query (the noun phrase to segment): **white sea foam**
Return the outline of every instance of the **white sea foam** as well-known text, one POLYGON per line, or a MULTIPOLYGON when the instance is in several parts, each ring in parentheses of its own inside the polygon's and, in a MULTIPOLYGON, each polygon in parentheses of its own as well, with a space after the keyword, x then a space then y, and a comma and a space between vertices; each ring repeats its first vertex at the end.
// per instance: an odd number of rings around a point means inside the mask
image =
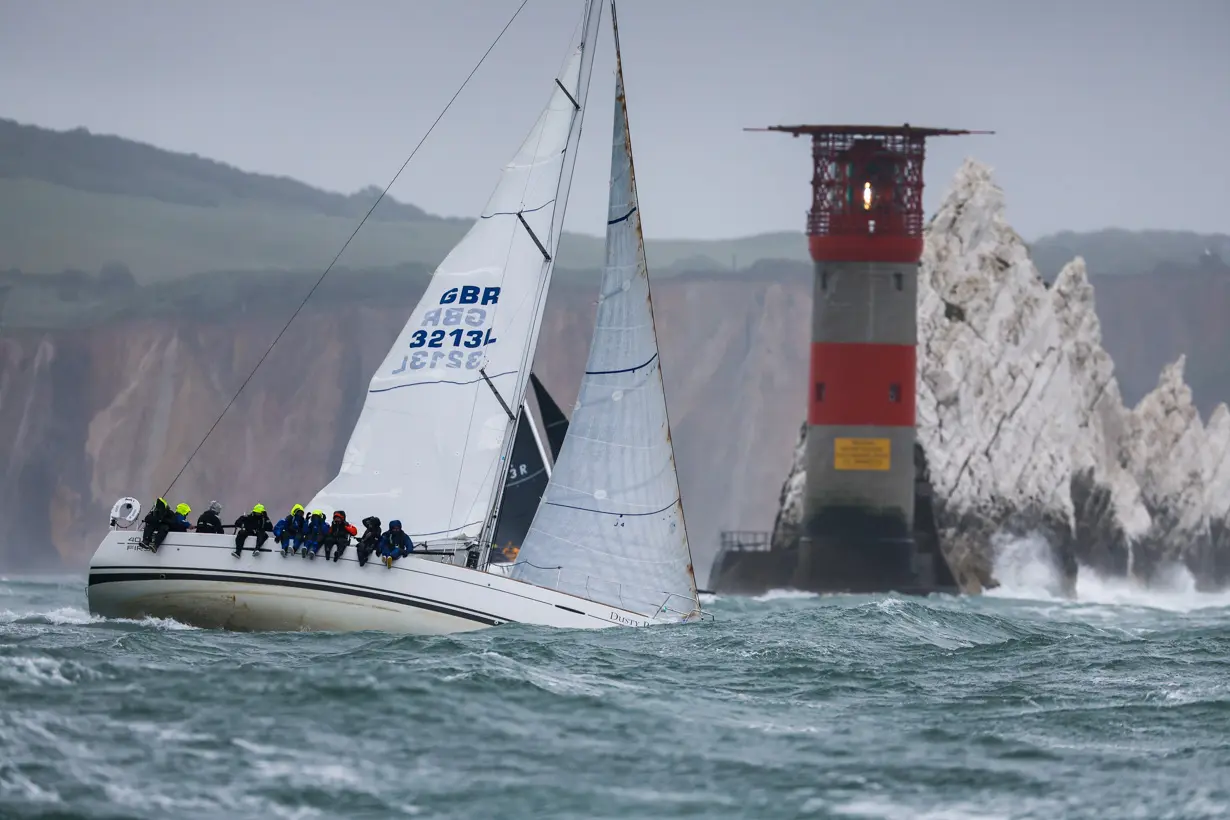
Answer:
MULTIPOLYGON (((1230 591, 1212 593, 1199 591, 1194 578, 1187 568, 1178 563, 1163 568, 1150 583, 1146 584, 1134 578, 1106 577, 1087 567, 1079 567, 1075 588, 1075 602, 1117 606, 1143 607, 1179 612, 1230 606, 1230 591)), ((1053 601, 1070 601, 1062 592, 1064 584, 1060 570, 1055 564, 1050 546, 1040 535, 1032 534, 1024 537, 997 539, 994 545, 995 575, 1002 585, 986 594, 993 597, 1053 601)))

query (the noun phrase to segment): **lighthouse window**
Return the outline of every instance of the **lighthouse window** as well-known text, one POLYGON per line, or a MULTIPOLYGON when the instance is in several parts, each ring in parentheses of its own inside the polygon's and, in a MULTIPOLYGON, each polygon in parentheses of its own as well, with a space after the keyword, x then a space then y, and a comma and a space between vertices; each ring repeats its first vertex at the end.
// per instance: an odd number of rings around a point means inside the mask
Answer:
POLYGON ((895 403, 899 403, 901 399, 901 395, 900 384, 896 383, 892 383, 889 387, 889 401, 895 403))
POLYGON ((820 281, 822 291, 827 291, 827 286, 828 278, 827 271, 822 271, 821 274, 821 283, 820 281))
POLYGON ((895 272, 893 275, 894 285, 897 291, 903 291, 903 274, 899 272, 895 272))
POLYGON ((824 401, 825 383, 815 383, 815 401, 820 402, 824 401))

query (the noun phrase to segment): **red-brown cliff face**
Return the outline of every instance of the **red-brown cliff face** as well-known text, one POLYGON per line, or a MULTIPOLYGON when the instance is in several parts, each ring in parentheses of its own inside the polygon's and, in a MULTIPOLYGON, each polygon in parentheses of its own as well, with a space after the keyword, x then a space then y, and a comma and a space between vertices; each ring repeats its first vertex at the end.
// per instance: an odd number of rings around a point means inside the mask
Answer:
MULTIPOLYGON (((0 457, 6 466, 0 478, 0 514, 25 524, 0 537, 0 562, 5 566, 83 566, 101 537, 110 505, 120 496, 133 494, 146 503, 172 480, 276 334, 282 319, 251 306, 204 317, 122 320, 82 330, 9 330, 0 335, 0 457)), ((686 515, 697 567, 707 567, 720 528, 767 528, 801 411, 810 303, 807 272, 800 268, 757 276, 680 276, 653 285, 658 329, 686 515)), ((186 499, 198 513, 215 497, 232 517, 258 500, 276 512, 309 497, 335 472, 370 378, 413 305, 402 296, 382 303, 309 304, 228 411, 168 496, 171 503, 186 499)), ((592 330, 595 296, 587 285, 561 281, 549 299, 535 369, 566 412, 574 401, 592 330)))

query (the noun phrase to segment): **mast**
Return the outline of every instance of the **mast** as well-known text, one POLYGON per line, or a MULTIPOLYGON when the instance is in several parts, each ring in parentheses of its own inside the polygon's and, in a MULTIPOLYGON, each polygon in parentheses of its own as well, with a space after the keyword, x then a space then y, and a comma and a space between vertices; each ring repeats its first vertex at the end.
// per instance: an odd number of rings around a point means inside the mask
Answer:
MULTIPOLYGON (((586 0, 583 17, 582 38, 579 47, 581 59, 575 89, 567 89, 557 80, 557 84, 569 96, 574 108, 565 149, 564 171, 560 175, 554 200, 555 206, 548 242, 554 247, 561 236, 584 117, 601 14, 601 6, 598 0, 586 0)), ((540 289, 536 298, 528 344, 524 346, 520 371, 526 377, 519 379, 512 402, 522 407, 541 328, 542 315, 554 268, 554 257, 543 249, 544 258, 540 289)), ((501 481, 494 484, 487 519, 479 540, 482 550, 479 567, 485 566, 497 523, 506 482, 501 481)), ((517 417, 509 419, 505 429, 504 444, 498 465, 506 472, 514 443, 517 417)))
POLYGON ((516 411, 522 404, 568 198, 592 67, 592 53, 600 11, 596 0, 586 0, 580 45, 572 51, 538 119, 502 172, 480 216, 440 264, 402 330, 373 376, 337 476, 312 499, 311 506, 325 510, 352 509, 387 520, 404 519, 407 534, 417 542, 489 540, 515 436, 516 411))

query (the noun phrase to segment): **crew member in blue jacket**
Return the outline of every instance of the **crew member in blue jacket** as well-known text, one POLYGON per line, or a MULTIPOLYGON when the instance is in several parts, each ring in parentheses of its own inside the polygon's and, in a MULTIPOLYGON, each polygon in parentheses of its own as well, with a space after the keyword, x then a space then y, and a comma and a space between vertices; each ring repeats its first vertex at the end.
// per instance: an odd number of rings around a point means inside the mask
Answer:
POLYGON ((193 528, 187 516, 192 512, 190 506, 186 503, 179 503, 176 508, 176 512, 169 529, 173 532, 187 532, 193 528))
POLYGON ((407 556, 414 548, 413 542, 403 530, 400 520, 392 520, 389 524, 389 529, 381 538, 379 544, 379 553, 387 568, 391 568, 392 564, 397 558, 407 556))
POLYGON ((303 557, 315 558, 323 540, 329 529, 323 511, 313 510, 305 525, 303 532, 303 557))
POLYGON ((281 544, 283 558, 289 554, 297 554, 302 543, 302 534, 306 523, 304 517, 304 508, 299 504, 294 504, 288 516, 278 521, 273 530, 275 543, 281 544))

